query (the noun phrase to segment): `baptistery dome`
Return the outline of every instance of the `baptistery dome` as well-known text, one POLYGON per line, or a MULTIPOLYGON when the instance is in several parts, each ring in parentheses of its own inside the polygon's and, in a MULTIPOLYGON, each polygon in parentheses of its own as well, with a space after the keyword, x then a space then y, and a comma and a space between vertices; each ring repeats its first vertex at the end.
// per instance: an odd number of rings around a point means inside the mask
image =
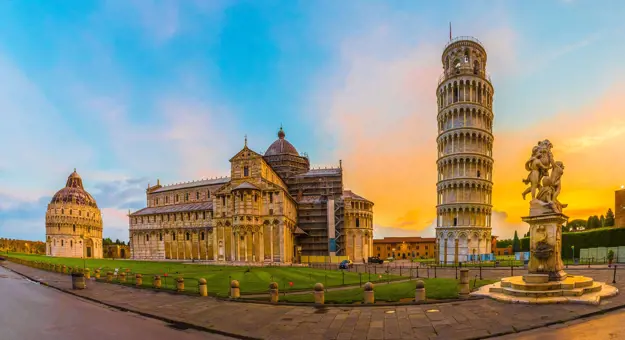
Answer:
POLYGON ((102 220, 101 213, 94 198, 84 189, 82 180, 74 168, 74 172, 69 175, 65 186, 54 195, 48 206, 46 214, 46 255, 53 256, 87 258, 102 258, 102 220))

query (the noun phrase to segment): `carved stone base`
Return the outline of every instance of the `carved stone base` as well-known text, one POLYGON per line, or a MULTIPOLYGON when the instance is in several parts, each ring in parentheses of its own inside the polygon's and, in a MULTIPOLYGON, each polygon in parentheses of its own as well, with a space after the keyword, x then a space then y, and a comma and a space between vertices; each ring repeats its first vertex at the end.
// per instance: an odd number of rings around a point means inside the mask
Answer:
POLYGON ((521 218, 530 225, 530 252, 531 254, 527 271, 531 274, 543 274, 548 275, 550 281, 561 281, 566 279, 567 275, 563 270, 564 266, 561 258, 562 254, 561 248, 562 240, 562 224, 569 218, 560 213, 534 215, 521 218))

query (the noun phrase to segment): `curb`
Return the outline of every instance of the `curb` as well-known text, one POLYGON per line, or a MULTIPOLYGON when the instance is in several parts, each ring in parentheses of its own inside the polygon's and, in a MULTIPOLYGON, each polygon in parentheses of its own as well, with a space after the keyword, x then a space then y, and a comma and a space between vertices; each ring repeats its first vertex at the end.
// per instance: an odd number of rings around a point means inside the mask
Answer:
POLYGON ((65 289, 52 286, 42 281, 33 278, 5 266, 1 266, 4 268, 23 277, 40 284, 67 294, 112 308, 125 312, 129 312, 154 319, 162 321, 166 323, 180 327, 202 331, 209 333, 221 335, 244 340, 263 340, 262 338, 258 338, 241 335, 218 330, 181 321, 170 319, 166 317, 131 309, 111 304, 89 297, 82 296, 65 289))

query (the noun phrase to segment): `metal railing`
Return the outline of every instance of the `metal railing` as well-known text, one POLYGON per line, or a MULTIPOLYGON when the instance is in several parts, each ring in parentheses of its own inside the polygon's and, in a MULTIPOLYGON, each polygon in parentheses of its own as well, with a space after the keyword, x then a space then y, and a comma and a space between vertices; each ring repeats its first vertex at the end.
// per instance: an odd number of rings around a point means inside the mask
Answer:
POLYGON ((486 48, 485 48, 483 43, 478 39, 474 37, 470 36, 459 36, 454 38, 453 38, 445 45, 444 49, 445 49, 452 44, 459 41, 470 41, 474 42, 478 44, 486 51, 486 48))
POLYGON ((440 86, 442 82, 448 79, 456 76, 465 75, 474 75, 479 76, 485 79, 492 84, 491 77, 489 73, 485 71, 481 71, 475 72, 472 67, 461 67, 456 69, 448 71, 444 71, 438 78, 437 82, 437 86, 440 86))

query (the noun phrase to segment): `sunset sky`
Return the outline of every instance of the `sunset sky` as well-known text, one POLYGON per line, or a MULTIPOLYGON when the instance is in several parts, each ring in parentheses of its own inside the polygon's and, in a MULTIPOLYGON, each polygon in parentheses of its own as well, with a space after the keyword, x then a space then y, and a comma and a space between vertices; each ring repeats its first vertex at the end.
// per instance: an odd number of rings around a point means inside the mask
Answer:
POLYGON ((412 235, 433 236, 436 198, 436 84, 442 69, 440 56, 449 38, 449 21, 455 36, 474 36, 484 43, 488 53, 488 70, 495 88, 493 234, 505 238, 528 230, 519 218, 528 213, 528 202, 522 200, 524 164, 537 140, 551 139, 554 156, 566 165, 560 201, 570 204, 564 213, 576 219, 614 209, 614 192, 625 180, 625 1, 612 1, 199 1, 80 0, 68 1, 0 1, 0 237, 44 240, 45 209, 53 194, 64 186, 67 176, 76 168, 104 214, 104 236, 128 240, 127 212, 145 207, 145 188, 160 178, 162 184, 229 175, 229 158, 242 148, 246 134, 250 148, 262 153, 270 145, 282 123, 288 140, 301 152, 306 152, 315 167, 344 165, 345 187, 374 201, 375 237, 412 235))

